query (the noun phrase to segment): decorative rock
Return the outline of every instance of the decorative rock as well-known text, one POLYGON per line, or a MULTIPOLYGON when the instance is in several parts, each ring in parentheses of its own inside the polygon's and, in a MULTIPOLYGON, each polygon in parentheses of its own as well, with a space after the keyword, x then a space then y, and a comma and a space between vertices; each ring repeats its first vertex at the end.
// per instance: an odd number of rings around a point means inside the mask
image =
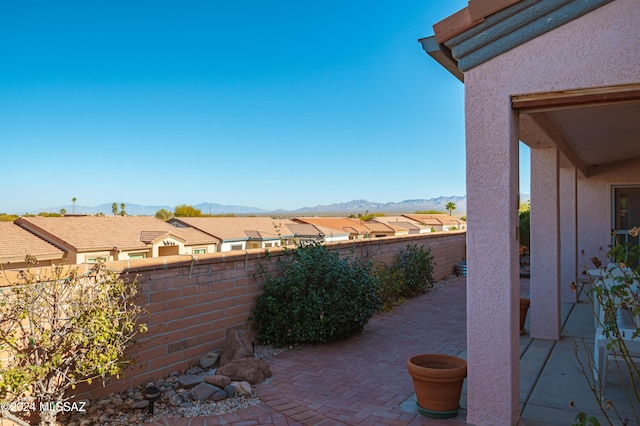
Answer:
POLYGON ((183 387, 189 389, 203 382, 204 381, 204 377, 199 375, 189 374, 188 375, 184 375, 179 377, 178 380, 179 384, 183 387))
POLYGON ((252 384, 259 384, 272 375, 268 364, 264 361, 254 357, 238 359, 224 365, 218 369, 218 374, 226 376, 236 381, 246 381, 252 384))
POLYGON ((88 419, 86 419, 82 420, 79 424, 79 426, 90 426, 92 422, 88 419))
POLYGON ((235 396, 251 397, 253 392, 250 383, 246 382, 247 381, 244 381, 240 382, 232 382, 232 386, 236 387, 235 388, 235 396))
POLYGON ((225 340, 220 356, 219 363, 220 367, 222 367, 234 360, 242 358, 253 357, 253 347, 245 332, 241 330, 233 330, 225 340))
POLYGON ((200 366, 204 369, 207 370, 212 368, 216 366, 219 360, 219 354, 218 354, 214 352, 209 352, 206 356, 202 357, 199 361, 200 366))
POLYGON ((149 401, 147 400, 139 400, 141 401, 136 401, 133 405, 132 403, 132 408, 139 409, 141 409, 148 408, 149 404, 149 401))
POLYGON ((210 400, 216 402, 224 400, 228 398, 228 397, 227 393, 223 390, 218 388, 218 390, 211 395, 209 399, 210 400))
POLYGON ((186 370, 185 373, 188 375, 197 375, 202 373, 202 368, 198 366, 194 366, 186 370))
POLYGON ((175 395, 173 395, 170 399, 170 405, 174 406, 175 407, 181 406, 181 404, 185 402, 179 393, 175 395))
POLYGON ((204 380, 205 382, 213 385, 218 387, 222 389, 229 385, 232 381, 229 377, 220 375, 214 375, 212 376, 205 376, 204 380))
POLYGON ((235 396, 236 388, 237 387, 233 386, 230 384, 224 388, 225 393, 226 393, 228 398, 232 398, 235 396))
POLYGON ((192 389, 193 396, 194 400, 201 401, 206 401, 217 391, 221 389, 211 384, 205 383, 200 383, 192 389))

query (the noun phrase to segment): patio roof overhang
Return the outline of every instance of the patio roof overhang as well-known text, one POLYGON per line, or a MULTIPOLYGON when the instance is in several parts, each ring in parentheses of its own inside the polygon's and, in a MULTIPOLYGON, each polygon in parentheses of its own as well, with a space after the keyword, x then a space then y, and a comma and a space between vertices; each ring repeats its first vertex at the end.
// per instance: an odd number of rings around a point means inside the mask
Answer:
MULTIPOLYGON (((640 84, 621 86, 599 87, 543 93, 525 94, 512 96, 512 107, 519 113, 520 141, 533 148, 557 146, 561 153, 562 163, 574 165, 583 177, 593 176, 608 169, 608 166, 635 158, 640 158, 640 146, 637 142, 640 138, 640 84)), ((449 48, 438 42, 436 36, 419 39, 424 51, 464 84, 464 74, 449 48)))

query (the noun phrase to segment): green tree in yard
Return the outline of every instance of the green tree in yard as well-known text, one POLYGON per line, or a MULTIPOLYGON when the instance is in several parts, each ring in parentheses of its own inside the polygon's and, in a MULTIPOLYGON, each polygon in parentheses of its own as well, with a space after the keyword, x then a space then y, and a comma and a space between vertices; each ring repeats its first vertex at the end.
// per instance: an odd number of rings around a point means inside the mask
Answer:
POLYGON ((162 220, 167 220, 173 217, 174 216, 173 213, 163 208, 163 209, 158 210, 155 214, 155 217, 162 220))
MULTIPOLYGON (((133 343, 135 335, 146 330, 146 325, 139 323, 145 310, 134 303, 140 289, 136 281, 130 282, 105 267, 104 263, 96 263, 88 274, 80 274, 77 269, 53 266, 49 275, 41 270, 36 274, 29 269, 35 264, 35 258, 27 256, 27 270, 20 273, 18 281, 0 289, 0 349, 5 357, 0 375, 0 401, 15 403, 19 406, 33 407, 33 411, 40 411, 40 425, 55 426, 58 411, 42 407, 61 407, 62 403, 71 399, 70 392, 80 383, 97 380, 106 381, 109 377, 121 374, 131 363, 124 353, 133 343)), ((28 425, 18 414, 9 412, 3 407, 0 417, 10 418, 19 424, 28 425)))
POLYGON ((456 209, 456 207, 455 203, 451 202, 448 202, 445 207, 449 213, 450 217, 452 215, 452 211, 456 209))
POLYGON ((202 210, 197 209, 192 206, 183 204, 176 207, 174 213, 175 217, 200 217, 204 216, 201 211, 202 210))
POLYGON ((125 205, 125 203, 122 203, 120 204, 121 210, 119 214, 122 216, 126 216, 125 205))
POLYGON ((72 210, 72 211, 75 216, 75 204, 77 200, 77 198, 75 197, 73 197, 72 200, 71 199, 73 205, 72 210))
POLYGON ((60 210, 60 214, 63 215, 67 214, 66 213, 66 209, 62 208, 60 210))
POLYGON ((112 212, 114 216, 116 216, 118 211, 118 207, 117 203, 114 202, 112 205, 112 212))

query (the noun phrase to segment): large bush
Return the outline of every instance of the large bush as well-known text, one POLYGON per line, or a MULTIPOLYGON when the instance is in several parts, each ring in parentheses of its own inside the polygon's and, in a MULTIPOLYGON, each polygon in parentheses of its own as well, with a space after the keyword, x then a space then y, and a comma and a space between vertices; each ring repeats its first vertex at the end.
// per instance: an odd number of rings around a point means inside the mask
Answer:
POLYGON ((288 250, 277 261, 281 263, 282 275, 275 275, 264 273, 258 278, 264 279, 264 293, 258 297, 253 313, 258 339, 265 343, 280 346, 296 343, 313 343, 339 340, 361 331, 372 315, 381 309, 381 302, 377 294, 378 283, 371 273, 371 265, 358 259, 343 257, 335 250, 330 250, 318 242, 303 244, 294 249, 288 250))
POLYGON ((402 287, 402 295, 408 297, 414 297, 424 293, 433 286, 434 279, 433 276, 433 256, 430 251, 422 246, 408 244, 406 249, 401 251, 395 263, 394 267, 401 272, 404 281, 402 287))

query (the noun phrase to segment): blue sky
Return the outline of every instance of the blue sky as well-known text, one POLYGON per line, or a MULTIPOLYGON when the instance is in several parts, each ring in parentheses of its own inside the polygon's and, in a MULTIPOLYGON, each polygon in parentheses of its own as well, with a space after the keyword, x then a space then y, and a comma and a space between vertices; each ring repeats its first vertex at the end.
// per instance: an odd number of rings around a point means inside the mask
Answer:
MULTIPOLYGON (((69 204, 74 196, 80 206, 116 203, 175 206, 205 202, 275 209, 290 209, 361 199, 382 202, 465 194, 463 85, 423 52, 417 38, 432 35, 432 25, 467 5, 467 0, 431 1, 422 0, 382 1, 269 1, 98 2, 64 1, 2 2, 0 8, 0 144, 2 148, 0 212, 19 213, 69 204)), ((523 192, 528 192, 528 182, 523 182, 523 192)))

